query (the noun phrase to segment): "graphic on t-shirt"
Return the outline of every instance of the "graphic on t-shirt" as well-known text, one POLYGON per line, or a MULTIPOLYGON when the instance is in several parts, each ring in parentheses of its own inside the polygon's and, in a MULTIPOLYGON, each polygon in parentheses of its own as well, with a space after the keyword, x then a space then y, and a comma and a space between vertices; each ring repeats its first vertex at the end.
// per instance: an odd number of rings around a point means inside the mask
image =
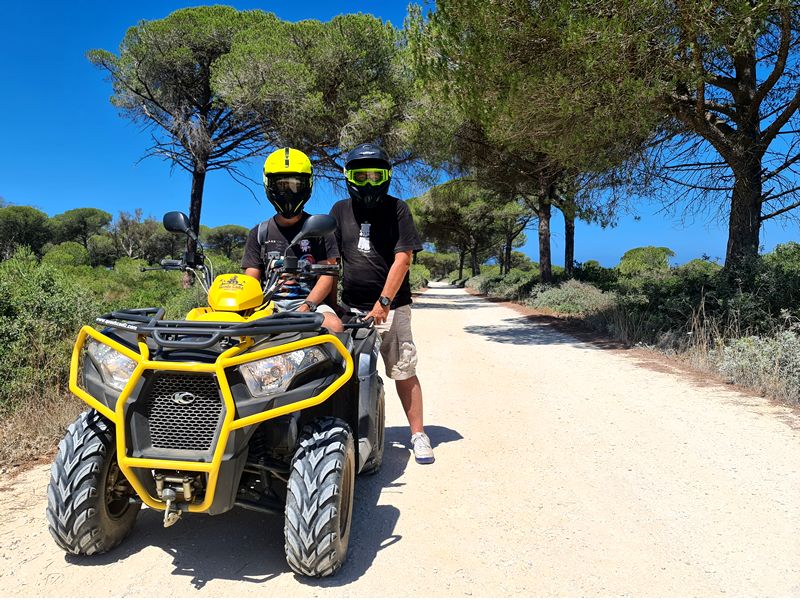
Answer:
POLYGON ((364 252, 368 252, 371 250, 370 239, 370 232, 371 224, 366 222, 361 224, 360 234, 359 232, 358 250, 364 252))
POLYGON ((309 240, 305 239, 304 239, 299 242, 299 243, 301 251, 303 254, 309 254, 311 251, 311 245, 309 240))

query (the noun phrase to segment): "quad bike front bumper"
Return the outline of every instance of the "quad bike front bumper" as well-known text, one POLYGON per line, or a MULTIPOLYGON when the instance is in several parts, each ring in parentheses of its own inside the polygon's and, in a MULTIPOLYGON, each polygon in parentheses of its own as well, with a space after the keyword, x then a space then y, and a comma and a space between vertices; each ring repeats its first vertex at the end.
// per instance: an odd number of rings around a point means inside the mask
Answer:
MULTIPOLYGON (((204 476, 203 494, 192 495, 191 501, 180 503, 178 508, 191 512, 209 512, 214 504, 226 451, 233 434, 238 430, 318 405, 328 399, 350 379, 354 369, 352 357, 340 340, 333 335, 325 334, 249 352, 254 343, 253 338, 243 337, 240 343, 222 352, 213 363, 201 362, 175 362, 151 359, 150 349, 141 335, 138 339, 138 352, 87 325, 81 329, 72 354, 70 376, 70 391, 103 416, 115 426, 117 458, 120 469, 143 503, 152 508, 167 511, 167 516, 174 505, 172 490, 164 494, 163 482, 144 480, 149 472, 178 472, 188 477, 204 476), (132 441, 131 420, 134 416, 132 393, 153 379, 180 378, 183 374, 205 386, 212 379, 221 399, 215 414, 193 415, 184 418, 203 418, 214 420, 213 436, 193 449, 191 440, 187 438, 186 448, 176 451, 161 451, 159 457, 145 456, 132 441), (242 416, 237 408, 229 376, 231 369, 246 363, 323 344, 334 348, 343 361, 344 370, 325 387, 310 397, 296 398, 292 401, 242 416), (135 363, 134 371, 115 401, 101 401, 80 385, 81 364, 84 348, 89 338, 106 345, 135 363)), ((167 426, 182 426, 180 420, 167 426)), ((169 431, 162 427, 165 436, 169 431)))

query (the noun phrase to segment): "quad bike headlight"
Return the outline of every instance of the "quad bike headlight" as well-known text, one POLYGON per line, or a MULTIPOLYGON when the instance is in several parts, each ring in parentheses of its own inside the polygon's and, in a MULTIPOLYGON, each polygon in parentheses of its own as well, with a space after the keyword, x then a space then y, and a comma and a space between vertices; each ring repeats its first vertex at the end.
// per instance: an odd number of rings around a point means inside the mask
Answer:
POLYGON ((253 396, 263 396, 285 391, 295 377, 329 357, 317 346, 296 351, 282 354, 240 365, 240 371, 253 396))
POLYGON ((103 380, 107 385, 118 391, 122 391, 125 386, 131 377, 136 367, 136 362, 127 357, 110 347, 93 339, 87 341, 85 348, 87 352, 99 367, 100 373, 103 380))

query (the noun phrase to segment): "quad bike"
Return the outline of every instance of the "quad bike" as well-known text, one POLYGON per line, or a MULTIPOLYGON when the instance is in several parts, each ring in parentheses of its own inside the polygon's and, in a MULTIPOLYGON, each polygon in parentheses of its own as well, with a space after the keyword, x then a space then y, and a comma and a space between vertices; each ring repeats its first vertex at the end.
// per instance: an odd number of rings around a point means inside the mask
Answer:
MULTIPOLYGON (((57 544, 70 554, 89 555, 112 550, 130 533, 142 504, 163 512, 164 527, 172 526, 184 513, 222 514, 235 506, 285 516, 285 551, 288 564, 297 574, 319 577, 333 574, 345 561, 350 534, 355 476, 380 469, 384 442, 384 386, 377 373, 378 343, 372 323, 358 320, 345 324, 346 332, 333 335, 322 327, 322 314, 274 311, 272 297, 286 280, 321 274, 338 275, 337 265, 311 265, 290 255, 270 256, 264 284, 241 273, 214 276, 200 245, 198 251, 184 253, 182 260, 164 260, 157 269, 192 271, 208 293, 208 306, 192 309, 183 321, 164 320, 161 307, 114 311, 95 319, 104 328, 82 327, 72 353, 70 390, 90 407, 68 429, 52 466, 46 513, 50 531, 57 544)), ((330 233, 336 225, 331 216, 310 216, 293 242, 330 233)), ((197 240, 185 215, 174 211, 164 216, 164 227, 197 240)))

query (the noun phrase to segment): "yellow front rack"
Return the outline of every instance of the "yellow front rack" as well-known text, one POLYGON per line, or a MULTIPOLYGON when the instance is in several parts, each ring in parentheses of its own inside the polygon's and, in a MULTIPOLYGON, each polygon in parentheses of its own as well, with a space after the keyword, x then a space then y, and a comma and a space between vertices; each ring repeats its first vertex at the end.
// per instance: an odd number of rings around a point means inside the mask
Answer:
POLYGON ((154 509, 166 510, 166 503, 152 496, 139 480, 133 468, 176 470, 202 472, 209 474, 204 498, 201 503, 189 504, 188 511, 193 512, 204 512, 212 505, 223 455, 231 431, 314 406, 323 402, 344 385, 350 378, 354 370, 352 358, 340 340, 333 335, 327 334, 293 342, 242 355, 254 343, 252 338, 244 338, 238 345, 223 352, 214 363, 151 361, 148 346, 140 339, 138 353, 103 334, 90 326, 86 326, 81 329, 72 354, 69 386, 73 393, 112 422, 116 427, 117 455, 120 468, 143 502, 154 509), (211 462, 201 462, 173 460, 128 457, 125 433, 124 411, 125 403, 144 373, 149 370, 216 374, 225 407, 225 416, 211 462), (332 344, 345 361, 345 371, 330 385, 317 395, 310 398, 241 418, 235 418, 236 408, 224 369, 272 356, 322 344, 332 344), (137 363, 135 370, 117 399, 114 411, 78 386, 78 375, 81 352, 88 336, 107 345, 137 363))

